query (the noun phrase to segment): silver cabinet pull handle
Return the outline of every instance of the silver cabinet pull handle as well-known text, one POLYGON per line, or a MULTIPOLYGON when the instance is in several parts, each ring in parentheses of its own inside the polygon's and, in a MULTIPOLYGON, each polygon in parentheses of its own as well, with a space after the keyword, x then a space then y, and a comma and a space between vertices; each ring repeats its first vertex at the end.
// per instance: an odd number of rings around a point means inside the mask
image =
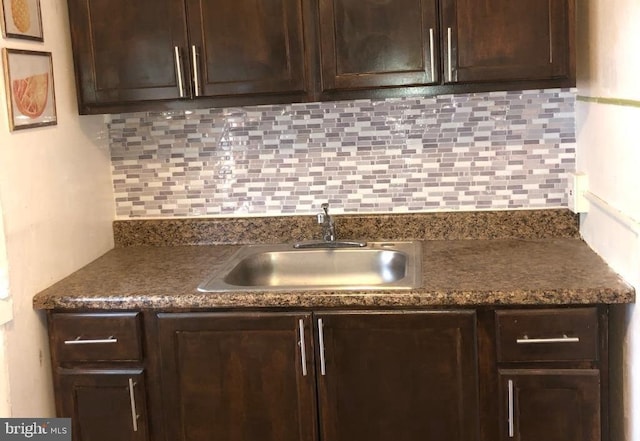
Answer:
POLYGON ((324 376, 326 375, 325 351, 324 338, 323 323, 323 319, 318 319, 319 346, 321 375, 324 376))
POLYGON ((521 338, 516 339, 516 344, 541 344, 564 343, 576 343, 580 342, 580 337, 568 337, 566 334, 561 337, 557 338, 540 338, 534 339, 530 338, 526 335, 521 338))
POLYGON ((196 45, 192 45, 191 50, 192 55, 193 75, 194 91, 194 95, 197 97, 201 96, 201 91, 199 73, 199 63, 198 50, 196 45))
POLYGON ((65 340, 64 343, 66 345, 89 344, 104 344, 117 343, 117 338, 110 336, 105 339, 83 339, 79 336, 72 340, 65 340))
POLYGON ((182 59, 180 49, 178 46, 174 46, 174 54, 176 73, 180 98, 185 98, 185 92, 183 76, 182 59))
MULTIPOLYGON (((553 30, 551 33, 550 31, 549 46, 549 64, 553 64, 553 51, 554 39, 554 35, 553 30)), ((552 17, 550 14, 548 20, 549 31, 553 29, 552 22, 552 17)))
POLYGON ((304 327, 304 323, 303 319, 299 319, 299 336, 300 342, 299 342, 301 354, 302 372, 303 376, 307 376, 306 350, 305 339, 304 327))
POLYGON ((429 31, 430 49, 431 76, 431 81, 434 82, 435 80, 435 68, 434 63, 435 65, 434 34, 434 29, 430 27, 429 31))
POLYGON ((512 439, 514 436, 514 394, 513 381, 508 379, 508 436, 512 439))
POLYGON ((447 66, 448 72, 447 76, 449 82, 453 82, 452 75, 452 28, 448 26, 447 31, 447 66))
POLYGON ((135 395, 134 388, 136 384, 131 377, 129 379, 129 388, 130 402, 132 418, 133 429, 134 433, 138 431, 138 421, 137 423, 138 416, 137 412, 136 407, 135 395))

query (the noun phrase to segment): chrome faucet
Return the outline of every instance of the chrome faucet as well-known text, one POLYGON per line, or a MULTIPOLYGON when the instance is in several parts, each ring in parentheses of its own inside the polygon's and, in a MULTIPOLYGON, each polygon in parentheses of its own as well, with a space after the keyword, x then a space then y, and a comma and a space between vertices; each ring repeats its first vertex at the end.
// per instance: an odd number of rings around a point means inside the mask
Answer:
POLYGON ((322 241, 318 241, 300 242, 294 243, 293 247, 297 249, 307 249, 311 248, 324 249, 343 248, 366 247, 368 242, 356 241, 337 241, 335 222, 329 213, 329 204, 326 203, 321 204, 322 211, 317 214, 317 223, 322 226, 322 241))
POLYGON ((323 211, 318 214, 317 217, 318 224, 322 224, 322 239, 326 242, 336 242, 336 237, 335 224, 334 219, 330 216, 328 211, 329 207, 329 203, 322 203, 321 207, 323 211))

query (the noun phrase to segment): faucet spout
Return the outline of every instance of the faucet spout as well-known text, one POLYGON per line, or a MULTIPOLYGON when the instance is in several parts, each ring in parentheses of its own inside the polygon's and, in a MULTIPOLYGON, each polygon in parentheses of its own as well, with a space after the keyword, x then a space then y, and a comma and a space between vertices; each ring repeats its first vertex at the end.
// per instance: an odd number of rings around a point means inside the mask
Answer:
POLYGON ((322 212, 317 215, 318 223, 322 225, 322 239, 326 242, 336 242, 336 237, 335 222, 329 213, 329 204, 324 202, 321 206, 322 212))
POLYGON ((336 229, 334 220, 329 213, 329 204, 324 202, 321 206, 322 211, 317 214, 317 221, 322 227, 322 241, 299 242, 294 244, 293 247, 297 249, 306 249, 310 248, 325 249, 352 248, 361 248, 367 246, 367 242, 355 241, 338 241, 336 235, 336 229))

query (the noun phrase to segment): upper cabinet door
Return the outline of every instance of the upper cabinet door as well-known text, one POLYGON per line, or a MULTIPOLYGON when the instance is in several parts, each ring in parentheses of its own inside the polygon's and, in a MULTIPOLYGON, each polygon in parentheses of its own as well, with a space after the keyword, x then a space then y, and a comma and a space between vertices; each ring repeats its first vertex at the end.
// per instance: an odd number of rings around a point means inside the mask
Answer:
POLYGON ((190 36, 189 55, 193 70, 194 96, 215 97, 286 93, 303 93, 308 89, 304 55, 303 14, 302 0, 244 0, 224 1, 187 0, 188 22, 190 36))
POLYGON ((516 2, 509 0, 442 0, 443 18, 442 35, 444 58, 444 83, 465 82, 539 80, 573 78, 575 69, 572 51, 574 40, 574 9, 572 0, 520 0, 516 2))
POLYGON ((436 0, 319 0, 319 21, 321 60, 321 91, 400 86, 423 85, 438 82, 439 56, 436 0))
POLYGON ((175 48, 185 47, 187 39, 183 1, 172 0, 68 0, 77 82, 80 113, 88 113, 94 105, 124 104, 143 101, 176 99, 181 97, 175 48))

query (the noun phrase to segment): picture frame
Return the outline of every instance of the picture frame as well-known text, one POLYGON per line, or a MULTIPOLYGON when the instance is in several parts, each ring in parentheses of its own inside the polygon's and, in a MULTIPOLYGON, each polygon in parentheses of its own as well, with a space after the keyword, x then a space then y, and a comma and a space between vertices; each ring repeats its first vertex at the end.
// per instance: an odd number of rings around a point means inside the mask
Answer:
POLYGON ((0 21, 3 37, 8 38, 21 39, 44 42, 40 0, 0 0, 2 16, 0 21))
POLYGON ((45 52, 2 48, 2 54, 4 63, 4 75, 7 94, 7 104, 9 119, 9 125, 11 131, 37 127, 57 125, 57 118, 52 57, 51 52, 45 52))

